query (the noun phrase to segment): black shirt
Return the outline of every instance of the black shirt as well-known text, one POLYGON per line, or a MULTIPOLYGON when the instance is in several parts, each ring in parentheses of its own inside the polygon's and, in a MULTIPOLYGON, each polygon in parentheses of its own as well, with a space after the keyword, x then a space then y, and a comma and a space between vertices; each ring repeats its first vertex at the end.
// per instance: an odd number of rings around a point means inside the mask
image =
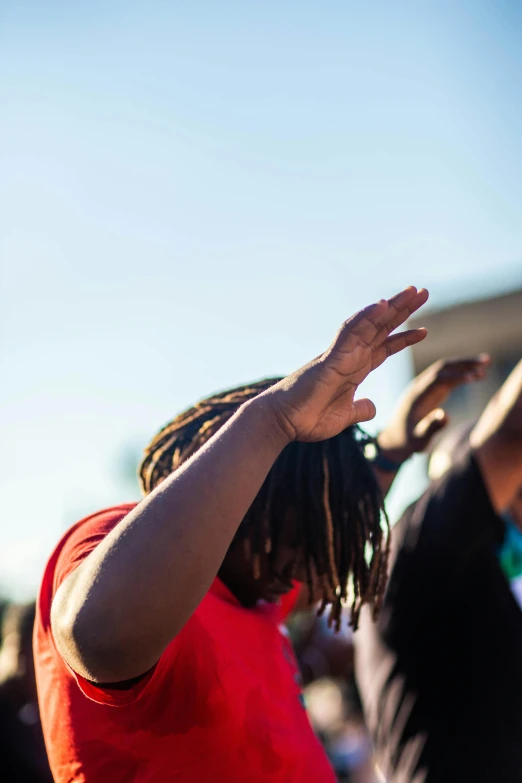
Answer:
POLYGON ((522 612, 501 569, 496 553, 505 533, 503 523, 494 512, 474 458, 467 452, 441 479, 432 484, 424 496, 409 508, 393 531, 389 581, 381 615, 375 625, 365 609, 356 638, 356 672, 367 719, 381 768, 392 783, 515 783, 522 780, 522 612))

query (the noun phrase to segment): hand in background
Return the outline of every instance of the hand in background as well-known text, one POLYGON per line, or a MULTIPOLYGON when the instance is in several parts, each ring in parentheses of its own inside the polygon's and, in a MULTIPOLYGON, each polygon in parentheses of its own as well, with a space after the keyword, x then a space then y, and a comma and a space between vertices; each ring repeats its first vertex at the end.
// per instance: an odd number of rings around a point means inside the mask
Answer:
POLYGON ((392 418, 390 423, 378 436, 379 445, 386 458, 399 465, 415 453, 424 451, 435 434, 445 427, 450 419, 441 407, 453 390, 462 384, 475 382, 485 377, 490 359, 486 354, 477 357, 441 360, 431 365, 413 380, 404 393, 392 418))

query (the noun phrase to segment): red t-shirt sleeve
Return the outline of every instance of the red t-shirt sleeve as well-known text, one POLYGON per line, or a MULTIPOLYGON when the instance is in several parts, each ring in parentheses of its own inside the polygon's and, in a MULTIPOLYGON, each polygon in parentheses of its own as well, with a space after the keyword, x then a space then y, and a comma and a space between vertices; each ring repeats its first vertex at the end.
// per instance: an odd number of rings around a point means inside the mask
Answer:
MULTIPOLYGON (((54 570, 53 589, 53 598, 62 583, 86 558, 97 546, 127 515, 135 506, 135 504, 126 504, 96 514, 84 520, 72 529, 58 556, 54 570)), ((164 675, 171 667, 182 637, 184 639, 196 632, 199 622, 192 616, 180 633, 168 646, 155 666, 144 676, 129 686, 122 689, 116 689, 100 686, 89 681, 65 664, 85 696, 98 703, 110 706, 123 706, 135 702, 144 692, 156 687, 160 688, 164 675)))
POLYGON ((136 504, 126 504, 97 513, 83 520, 72 528, 59 554, 54 568, 53 597, 62 583, 86 558, 97 546, 127 515, 134 508, 136 504))

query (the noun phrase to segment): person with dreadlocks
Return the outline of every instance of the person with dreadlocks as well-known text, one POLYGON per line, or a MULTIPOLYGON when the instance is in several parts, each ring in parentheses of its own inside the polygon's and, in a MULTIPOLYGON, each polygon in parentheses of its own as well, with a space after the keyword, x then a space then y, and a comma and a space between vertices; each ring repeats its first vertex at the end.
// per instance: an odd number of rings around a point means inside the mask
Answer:
POLYGON ((425 338, 423 328, 390 334, 427 300, 427 291, 409 287, 394 297, 371 305, 345 322, 328 350, 293 374, 212 396, 169 423, 149 445, 139 473, 146 498, 140 503, 113 508, 80 521, 64 535, 47 564, 39 594, 35 640, 35 662, 44 733, 55 783, 261 783, 333 783, 334 775, 302 709, 293 653, 279 626, 296 593, 295 583, 305 582, 313 598, 330 607, 331 622, 337 626, 351 579, 354 624, 364 602, 376 611, 385 585, 387 537, 381 525, 382 498, 377 481, 363 453, 365 438, 356 425, 376 415, 372 401, 353 398, 360 382, 389 356, 425 338))

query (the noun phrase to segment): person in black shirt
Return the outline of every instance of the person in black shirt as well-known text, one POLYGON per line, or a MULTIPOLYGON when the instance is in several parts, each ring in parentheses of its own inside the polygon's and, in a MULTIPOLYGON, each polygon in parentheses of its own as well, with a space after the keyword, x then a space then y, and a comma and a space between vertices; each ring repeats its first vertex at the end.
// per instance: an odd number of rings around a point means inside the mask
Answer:
POLYGON ((450 468, 408 509, 392 533, 390 576, 380 616, 376 623, 364 612, 356 638, 356 673, 367 721, 373 738, 380 767, 391 783, 514 783, 522 779, 522 613, 517 591, 522 573, 522 545, 517 537, 522 515, 522 361, 493 398, 468 437, 453 452, 450 468))

